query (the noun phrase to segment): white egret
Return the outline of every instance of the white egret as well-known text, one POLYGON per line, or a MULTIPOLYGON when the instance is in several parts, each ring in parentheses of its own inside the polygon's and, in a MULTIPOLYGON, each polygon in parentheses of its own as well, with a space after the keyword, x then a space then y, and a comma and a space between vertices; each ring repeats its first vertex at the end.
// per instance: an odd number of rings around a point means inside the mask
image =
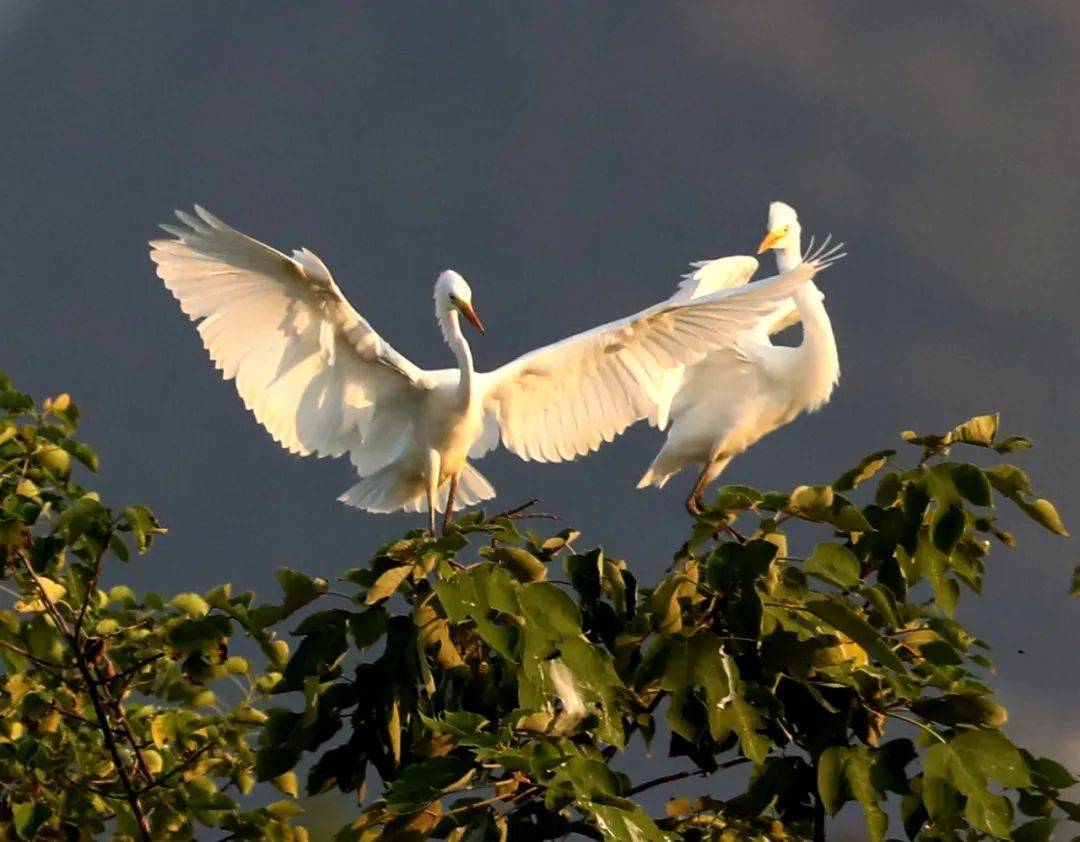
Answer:
POLYGON ((176 212, 184 226, 161 226, 177 239, 151 241, 151 254, 159 276, 197 326, 204 344, 225 379, 234 379, 241 398, 275 440, 293 453, 337 456, 348 452, 361 481, 340 496, 343 502, 372 512, 427 511, 433 533, 436 510, 445 511, 444 529, 456 504, 471 505, 495 495, 493 487, 469 462, 501 443, 524 459, 559 462, 592 451, 649 413, 664 371, 700 360, 711 347, 735 347, 741 336, 830 262, 827 258, 763 282, 686 302, 666 302, 527 354, 489 373, 477 373, 459 321, 463 318, 482 331, 468 283, 454 270, 443 271, 435 285, 435 313, 442 335, 457 360, 457 369, 422 370, 393 349, 346 300, 320 259, 306 248, 287 255, 242 234, 196 205, 196 215, 176 212))
MULTIPOLYGON (((692 464, 703 466, 685 504, 694 516, 702 511, 704 488, 720 475, 732 458, 801 413, 817 409, 828 400, 839 378, 839 361, 831 323, 823 302, 824 297, 812 280, 796 289, 792 297, 733 344, 713 351, 697 364, 671 370, 665 376, 651 420, 662 430, 672 420, 665 443, 637 485, 662 487, 670 477, 692 464), (798 347, 774 346, 768 336, 801 319, 804 339, 798 347)), ((743 288, 759 266, 756 259, 747 255, 694 264, 696 271, 686 276, 671 301, 685 302, 718 294, 718 290, 743 288)), ((783 202, 773 202, 769 208, 768 231, 757 252, 774 249, 779 272, 788 273, 802 264, 801 229, 795 210, 783 202)), ((830 260, 838 257, 832 250, 830 260)))

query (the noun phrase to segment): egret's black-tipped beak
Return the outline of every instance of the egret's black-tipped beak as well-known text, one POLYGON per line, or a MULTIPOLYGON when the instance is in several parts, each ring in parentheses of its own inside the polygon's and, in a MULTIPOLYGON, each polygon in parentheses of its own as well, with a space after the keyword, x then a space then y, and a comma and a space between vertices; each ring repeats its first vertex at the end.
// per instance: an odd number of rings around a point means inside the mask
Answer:
POLYGON ((486 333, 484 328, 471 303, 463 301, 457 301, 456 304, 458 310, 466 320, 482 334, 486 333))

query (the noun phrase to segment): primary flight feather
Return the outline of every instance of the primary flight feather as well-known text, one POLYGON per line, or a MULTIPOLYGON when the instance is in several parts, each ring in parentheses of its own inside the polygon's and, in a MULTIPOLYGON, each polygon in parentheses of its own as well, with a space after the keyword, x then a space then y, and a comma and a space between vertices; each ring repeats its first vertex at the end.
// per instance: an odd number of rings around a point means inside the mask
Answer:
POLYGON ((711 349, 731 346, 830 262, 810 261, 773 279, 684 301, 668 301, 537 350, 488 373, 476 372, 460 323, 463 318, 482 332, 468 283, 454 270, 443 271, 435 285, 435 317, 458 367, 431 371, 419 368, 390 346, 345 298, 320 259, 305 248, 286 255, 238 231, 196 205, 194 216, 178 210, 181 226, 161 226, 176 239, 152 240, 150 254, 159 276, 197 326, 204 344, 225 378, 234 380, 241 399, 276 440, 293 453, 335 457, 347 452, 362 480, 342 495, 342 502, 373 512, 428 511, 432 532, 437 510, 446 512, 493 497, 494 487, 468 463, 499 443, 526 460, 559 461, 588 453, 651 412, 667 371, 699 361, 711 349))

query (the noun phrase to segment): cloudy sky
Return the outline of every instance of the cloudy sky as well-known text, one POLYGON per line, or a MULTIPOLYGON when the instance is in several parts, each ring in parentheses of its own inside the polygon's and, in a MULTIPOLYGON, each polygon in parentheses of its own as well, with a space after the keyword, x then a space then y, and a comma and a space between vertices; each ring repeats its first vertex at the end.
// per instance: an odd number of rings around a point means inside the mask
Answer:
MULTIPOLYGON (((359 515, 334 501, 352 481, 346 462, 302 461, 276 448, 209 364, 195 334, 152 271, 144 243, 174 208, 199 202, 234 225, 280 247, 308 246, 324 259, 355 306, 401 351, 424 367, 449 364, 431 313, 431 283, 449 265, 471 280, 489 334, 472 344, 480 368, 666 297, 689 260, 753 251, 773 198, 795 204, 808 231, 833 233, 849 244, 850 257, 823 280, 841 352, 844 377, 830 405, 768 438, 729 467, 727 480, 772 488, 830 480, 863 452, 893 444, 901 428, 940 430, 973 414, 998 409, 1006 429, 1040 442, 1022 463, 1074 527, 1078 522, 1077 272, 1080 7, 1067 3, 958 2, 921 8, 849 3, 402 3, 347 7, 256 4, 114 4, 57 8, 10 0, 0 7, 0 159, 3 163, 0 365, 39 396, 69 390, 84 407, 84 436, 99 447, 105 469, 97 484, 109 500, 151 503, 171 529, 159 550, 124 574, 161 590, 201 589, 235 578, 271 594, 272 570, 285 563, 328 577, 366 558, 373 545, 416 524, 416 517, 359 515)), ((961 611, 995 649, 1014 734, 1044 750, 1066 751, 1080 765, 1080 664, 1062 654, 1080 630, 1080 607, 1065 594, 1076 547, 1026 525, 1009 509, 1022 549, 994 557, 984 598, 961 611)), ((535 496, 650 578, 662 572, 687 526, 681 506, 689 476, 656 493, 632 488, 660 440, 641 428, 579 464, 540 467, 497 453, 482 464, 507 506, 535 496)))

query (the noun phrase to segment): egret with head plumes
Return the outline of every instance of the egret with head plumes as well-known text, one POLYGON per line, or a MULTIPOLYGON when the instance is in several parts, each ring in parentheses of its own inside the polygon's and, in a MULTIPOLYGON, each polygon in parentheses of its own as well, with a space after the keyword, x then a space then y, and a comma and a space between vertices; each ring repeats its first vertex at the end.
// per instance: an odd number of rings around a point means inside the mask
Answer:
MULTIPOLYGON (((705 487, 720 475, 732 458, 801 413, 817 409, 829 399, 840 375, 836 342, 821 292, 812 280, 796 288, 791 297, 734 342, 713 350, 697 364, 672 369, 664 375, 651 421, 662 430, 671 425, 662 447, 637 486, 663 486, 673 475, 694 464, 703 466, 685 504, 692 515, 701 514, 705 487), (797 347, 774 346, 769 335, 801 319, 804 339, 797 347)), ((684 303, 758 285, 747 283, 759 266, 755 257, 736 256, 696 264, 670 301, 684 303)), ((774 201, 769 208, 768 230, 757 251, 774 250, 781 278, 803 264, 800 223, 792 206, 774 201)), ((831 260, 839 258, 835 248, 826 252, 831 260)))

